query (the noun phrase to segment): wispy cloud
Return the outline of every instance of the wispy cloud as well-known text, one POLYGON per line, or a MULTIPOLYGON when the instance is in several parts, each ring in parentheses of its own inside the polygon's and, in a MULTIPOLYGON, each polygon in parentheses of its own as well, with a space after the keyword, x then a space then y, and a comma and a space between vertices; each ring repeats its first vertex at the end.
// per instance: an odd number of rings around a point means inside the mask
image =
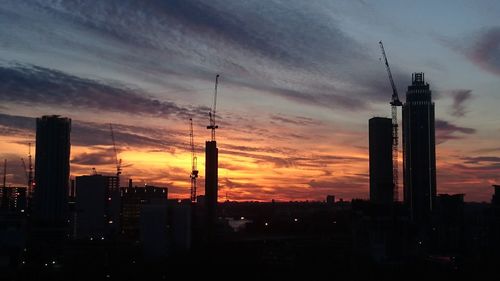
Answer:
MULTIPOLYGON (((115 124, 115 136, 116 140, 122 147, 151 148, 162 148, 166 151, 171 151, 176 148, 183 149, 184 147, 183 142, 177 138, 177 132, 164 130, 160 134, 156 128, 148 128, 119 124, 115 124)), ((72 132, 71 141, 73 145, 90 147, 95 146, 110 146, 112 143, 108 124, 102 124, 77 120, 72 120, 72 132)), ((35 118, 29 117, 8 115, 0 113, 0 128, 4 128, 2 132, 9 133, 3 136, 12 136, 23 137, 28 136, 34 141, 36 124, 35 118)))
POLYGON ((491 26, 489 27, 484 27, 478 30, 473 34, 464 37, 460 39, 454 39, 443 36, 436 36, 436 39, 444 45, 463 55, 475 64, 484 70, 496 75, 500 75, 500 26, 491 26))
MULTIPOLYGON (((7 1, 2 11, 7 15, 14 15, 7 21, 17 32, 0 32, 0 37, 13 47, 31 39, 22 37, 33 35, 31 21, 35 18, 43 19, 46 24, 37 26, 37 32, 48 39, 38 45, 30 45, 33 51, 45 52, 49 57, 62 60, 75 59, 87 66, 90 62, 101 63, 115 74, 127 74, 132 80, 153 81, 171 86, 190 79, 210 81, 214 72, 222 72, 226 84, 255 90, 261 93, 283 98, 291 102, 336 110, 364 110, 372 103, 387 100, 388 86, 381 65, 368 49, 347 34, 334 16, 332 5, 325 1, 310 3, 295 0, 286 2, 233 1, 221 0, 207 2, 198 0, 168 1, 153 0, 147 2, 134 0, 116 1, 40 1, 32 0, 21 3, 17 1, 7 1), (60 32, 54 32, 49 26, 57 26, 60 32), (82 36, 68 36, 75 33, 82 36), (99 58, 106 57, 105 63, 99 58)), ((160 102, 161 113, 180 109, 167 102, 160 102)), ((16 49, 8 49, 7 54, 17 55, 16 49)), ((97 71, 94 75, 108 76, 107 72, 97 71)), ((394 68, 395 79, 401 77, 400 73, 394 68)), ((139 102, 137 106, 147 105, 147 102, 139 102)))
POLYGON ((467 113, 466 106, 466 102, 470 100, 472 97, 472 93, 471 95, 472 90, 461 89, 459 90, 455 90, 451 91, 451 95, 453 99, 453 103, 450 110, 451 111, 451 115, 457 117, 464 117, 467 113))
POLYGON ((7 103, 14 103, 27 104, 31 106, 44 105, 71 108, 76 108, 99 111, 116 112, 166 118, 173 117, 181 117, 186 118, 199 111, 179 106, 172 102, 159 100, 151 97, 139 89, 132 89, 122 85, 112 85, 105 82, 81 78, 58 71, 37 66, 26 66, 17 64, 8 66, 4 65, 0 66, 0 74, 4 83, 0 83, 0 101, 7 103))
POLYGON ((482 30, 478 35, 476 40, 474 41, 470 51, 467 52, 468 57, 475 63, 484 69, 496 75, 500 75, 500 26, 495 26, 482 30))
POLYGON ((452 140, 461 139, 466 135, 470 135, 476 133, 476 129, 472 128, 458 126, 448 121, 443 120, 439 119, 436 119, 435 124, 437 143, 442 143, 448 140, 452 140), (461 134, 463 135, 457 135, 457 133, 461 134))

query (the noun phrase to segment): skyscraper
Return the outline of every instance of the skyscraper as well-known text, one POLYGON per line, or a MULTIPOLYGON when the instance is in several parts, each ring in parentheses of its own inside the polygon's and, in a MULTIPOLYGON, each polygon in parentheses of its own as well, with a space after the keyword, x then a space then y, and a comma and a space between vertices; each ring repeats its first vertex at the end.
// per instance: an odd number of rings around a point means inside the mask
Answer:
POLYGON ((36 148, 35 171, 35 180, 36 186, 34 196, 34 218, 37 222, 49 225, 61 225, 65 224, 67 220, 68 202, 68 197, 70 145, 70 141, 71 119, 55 116, 44 116, 36 119, 36 148))
POLYGON ((394 189, 392 176, 393 172, 392 165, 392 118, 374 117, 369 120, 369 160, 370 182, 370 202, 378 204, 391 204, 393 201, 394 193, 394 189))
POLYGON ((414 73, 412 76, 412 85, 408 86, 406 97, 406 101, 403 107, 403 138, 404 168, 404 202, 409 207, 411 216, 414 221, 421 222, 427 220, 434 207, 436 195, 436 168, 435 145, 435 125, 434 104, 432 100, 429 84, 425 82, 423 73, 414 73))

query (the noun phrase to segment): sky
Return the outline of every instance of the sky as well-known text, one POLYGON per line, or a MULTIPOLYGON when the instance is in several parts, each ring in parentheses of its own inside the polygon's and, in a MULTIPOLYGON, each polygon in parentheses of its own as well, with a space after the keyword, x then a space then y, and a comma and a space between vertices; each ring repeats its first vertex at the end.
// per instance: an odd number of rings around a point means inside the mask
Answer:
POLYGON ((26 178, 20 158, 27 158, 28 144, 35 141, 35 117, 55 114, 72 118, 71 177, 90 174, 93 167, 101 174, 114 174, 115 161, 109 127, 113 123, 119 157, 123 162, 122 179, 132 178, 137 185, 150 184, 169 188, 169 198, 189 198, 191 159, 189 143, 189 118, 193 118, 196 149, 200 174, 198 181, 199 195, 204 193, 204 142, 210 138, 208 113, 213 101, 215 75, 220 74, 217 107, 219 162, 219 200, 324 200, 329 193, 345 200, 369 197, 368 152, 368 119, 375 116, 389 117, 391 90, 378 43, 382 39, 400 96, 403 101, 413 72, 424 72, 436 105, 437 193, 465 193, 465 201, 489 201, 492 194, 491 184, 500 184, 500 125, 498 121, 500 101, 500 3, 496 1, 381 1, 219 0, 106 0, 2 0, 0 6, 0 157, 8 160, 7 183, 12 186, 25 184, 26 178))

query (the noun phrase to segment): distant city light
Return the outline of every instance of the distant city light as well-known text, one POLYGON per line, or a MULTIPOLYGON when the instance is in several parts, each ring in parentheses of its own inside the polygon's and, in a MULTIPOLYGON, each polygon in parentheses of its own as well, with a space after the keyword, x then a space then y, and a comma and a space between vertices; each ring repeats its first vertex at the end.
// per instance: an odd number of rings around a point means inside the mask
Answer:
POLYGON ((242 216, 240 219, 243 220, 246 218, 242 216))

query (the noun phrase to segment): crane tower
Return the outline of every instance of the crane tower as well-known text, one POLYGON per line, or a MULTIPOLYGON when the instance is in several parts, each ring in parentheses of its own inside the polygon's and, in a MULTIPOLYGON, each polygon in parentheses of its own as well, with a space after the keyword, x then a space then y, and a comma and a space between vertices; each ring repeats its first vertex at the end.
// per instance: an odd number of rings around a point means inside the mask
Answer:
POLYGON ((191 117, 190 120, 190 138, 191 160, 191 166, 192 170, 190 176, 191 183, 190 198, 191 202, 196 202, 197 193, 197 181, 199 170, 198 172, 197 165, 197 158, 195 150, 194 139, 193 121, 191 117))
POLYGON ((392 150, 393 172, 393 181, 394 197, 394 201, 398 201, 398 189, 399 181, 398 183, 399 173, 398 167, 399 141, 398 127, 397 108, 398 106, 402 106, 402 102, 399 100, 399 96, 392 75, 388 61, 382 41, 378 41, 381 49, 389 79, 392 89, 392 96, 390 104, 391 105, 392 125, 392 150))

